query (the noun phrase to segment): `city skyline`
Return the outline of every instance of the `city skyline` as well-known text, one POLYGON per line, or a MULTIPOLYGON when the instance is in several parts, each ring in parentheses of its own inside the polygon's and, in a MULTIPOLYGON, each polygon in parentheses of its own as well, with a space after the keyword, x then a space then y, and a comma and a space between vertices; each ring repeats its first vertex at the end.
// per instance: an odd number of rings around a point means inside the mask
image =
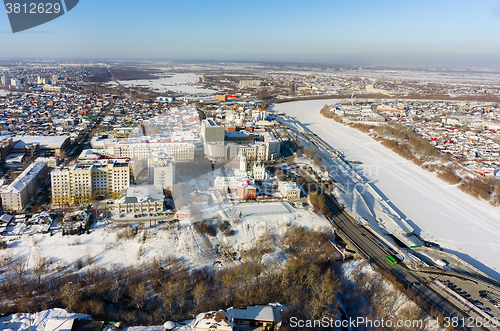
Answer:
POLYGON ((167 3, 156 1, 142 3, 130 1, 100 2, 91 0, 82 2, 72 11, 53 21, 27 31, 12 34, 6 13, 1 14, 5 19, 0 20, 0 32, 3 43, 0 58, 149 59, 239 61, 314 61, 328 63, 369 65, 382 64, 468 66, 499 66, 500 45, 493 42, 500 31, 500 5, 493 1, 483 1, 478 4, 464 1, 435 3, 428 1, 408 4, 390 1, 381 4, 368 2, 348 3, 320 1, 309 3, 294 1, 266 3, 261 0, 247 4, 222 1, 208 3, 197 1, 167 3))

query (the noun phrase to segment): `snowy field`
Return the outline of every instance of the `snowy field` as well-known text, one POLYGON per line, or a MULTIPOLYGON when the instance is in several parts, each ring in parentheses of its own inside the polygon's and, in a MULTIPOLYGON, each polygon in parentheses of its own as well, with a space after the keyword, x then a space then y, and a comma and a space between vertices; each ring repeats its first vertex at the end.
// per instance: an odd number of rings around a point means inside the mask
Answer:
MULTIPOLYGON (((171 226, 165 225, 155 228, 140 230, 135 237, 128 239, 124 238, 118 239, 116 233, 124 230, 106 221, 98 222, 92 230, 91 234, 64 236, 59 232, 52 236, 45 234, 37 234, 30 236, 6 237, 9 244, 9 248, 0 252, 0 256, 10 256, 16 259, 20 258, 26 261, 29 269, 33 268, 37 260, 42 257, 50 259, 52 270, 75 270, 77 260, 83 261, 83 271, 90 267, 119 268, 150 262, 155 258, 160 261, 170 257, 182 259, 188 267, 194 268, 210 266, 219 258, 215 253, 215 247, 220 244, 230 247, 236 252, 241 252, 251 248, 262 235, 272 233, 279 237, 285 233, 289 226, 301 226, 317 229, 323 228, 331 229, 327 220, 306 210, 292 210, 291 213, 267 216, 243 216, 236 225, 231 221, 231 229, 235 231, 233 236, 225 236, 219 230, 215 237, 208 237, 199 233, 189 220, 183 220, 171 226), (88 265, 89 257, 92 257, 92 264, 88 265)), ((280 252, 274 252, 265 257, 266 260, 278 259, 280 252)), ((213 207, 203 211, 207 214, 213 213, 213 207)))
POLYGON ((286 113, 299 121, 308 129, 314 132, 332 147, 344 153, 346 159, 360 161, 364 164, 355 166, 360 173, 364 168, 364 176, 368 178, 370 183, 409 224, 426 240, 439 243, 445 251, 455 254, 477 268, 494 278, 500 281, 500 260, 497 256, 500 252, 500 208, 495 208, 487 202, 478 200, 437 178, 436 174, 428 172, 390 150, 360 131, 324 118, 319 112, 323 105, 336 103, 336 100, 313 100, 278 104, 273 107, 276 111, 286 113))
POLYGON ((159 93, 170 91, 178 93, 203 94, 211 94, 217 92, 216 90, 206 89, 198 85, 201 75, 189 73, 183 73, 181 74, 173 74, 166 77, 160 77, 156 79, 132 80, 120 81, 121 84, 126 87, 143 87, 159 93))
POLYGON ((230 215, 238 215, 241 213, 242 216, 259 216, 272 215, 289 214, 291 211, 285 207, 285 203, 277 202, 268 202, 264 203, 250 203, 238 204, 233 206, 225 211, 230 215))

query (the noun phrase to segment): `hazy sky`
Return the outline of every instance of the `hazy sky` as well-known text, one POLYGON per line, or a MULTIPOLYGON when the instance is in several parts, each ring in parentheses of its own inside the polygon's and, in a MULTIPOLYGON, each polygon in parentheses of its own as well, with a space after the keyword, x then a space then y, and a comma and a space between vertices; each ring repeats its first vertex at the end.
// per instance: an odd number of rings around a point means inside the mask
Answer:
POLYGON ((73 10, 56 20, 24 32, 12 34, 6 12, 0 13, 0 58, 20 57, 47 58, 128 58, 226 60, 320 61, 333 63, 474 65, 479 66, 500 65, 500 1, 353 1, 349 0, 339 1, 290 0, 286 1, 229 1, 207 0, 200 1, 138 0, 82 0, 73 10))

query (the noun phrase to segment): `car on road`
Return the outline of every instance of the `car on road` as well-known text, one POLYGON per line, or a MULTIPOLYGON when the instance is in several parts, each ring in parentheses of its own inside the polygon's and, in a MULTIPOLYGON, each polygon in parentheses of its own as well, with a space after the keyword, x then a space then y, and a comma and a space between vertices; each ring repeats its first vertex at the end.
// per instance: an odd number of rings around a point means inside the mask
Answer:
POLYGON ((491 308, 487 307, 486 307, 482 309, 484 312, 490 312, 491 310, 491 308))

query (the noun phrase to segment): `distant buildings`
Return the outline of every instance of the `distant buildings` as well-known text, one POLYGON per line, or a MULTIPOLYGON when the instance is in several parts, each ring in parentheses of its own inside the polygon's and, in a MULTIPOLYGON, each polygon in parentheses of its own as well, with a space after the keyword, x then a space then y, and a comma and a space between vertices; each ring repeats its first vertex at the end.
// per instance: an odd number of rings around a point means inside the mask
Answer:
POLYGON ((149 139, 149 137, 144 137, 140 138, 129 138, 118 142, 114 147, 114 157, 126 157, 136 159, 146 159, 153 153, 161 153, 174 158, 176 162, 190 161, 194 159, 195 151, 195 145, 191 143, 162 141, 162 138, 149 139))
POLYGON ((4 75, 1 77, 1 81, 2 85, 6 86, 10 85, 12 77, 8 75, 4 75))
POLYGON ((56 136, 32 136, 24 135, 22 136, 13 136, 12 139, 17 142, 13 148, 13 152, 26 152, 27 148, 33 146, 37 149, 39 153, 52 155, 57 156, 61 156, 62 151, 66 151, 70 144, 70 136, 66 135, 56 136))
POLYGON ((45 92, 52 92, 61 93, 63 91, 63 87, 61 86, 47 85, 43 85, 42 90, 45 92))
POLYGON ((240 80, 239 84, 238 85, 239 88, 255 88, 259 87, 262 83, 264 81, 260 80, 240 80))
POLYGON ((48 170, 46 163, 33 163, 21 173, 1 194, 3 207, 6 210, 18 211, 23 210, 29 201, 35 196, 40 185, 46 177, 48 170))

